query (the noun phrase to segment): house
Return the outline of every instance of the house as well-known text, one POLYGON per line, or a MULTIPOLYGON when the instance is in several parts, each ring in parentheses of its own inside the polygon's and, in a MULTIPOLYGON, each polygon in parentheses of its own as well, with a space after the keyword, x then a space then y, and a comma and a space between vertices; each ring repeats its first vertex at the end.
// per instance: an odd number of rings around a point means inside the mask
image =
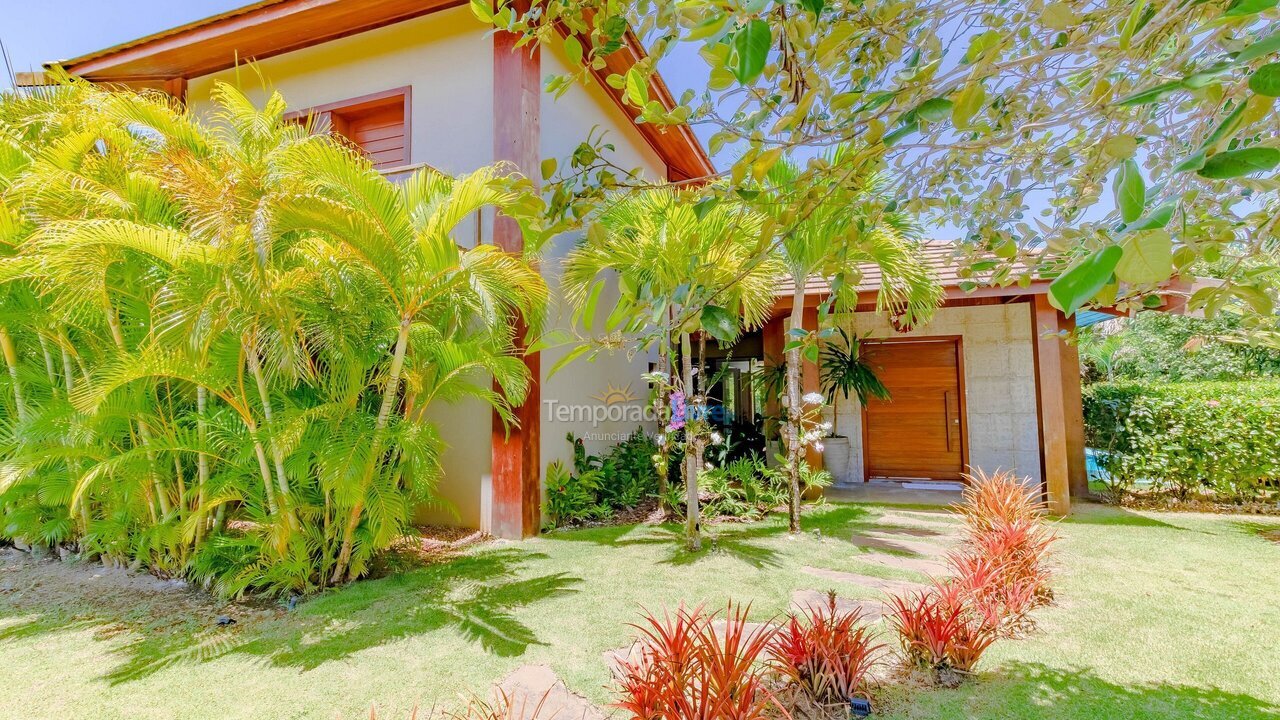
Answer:
MULTIPOLYGON (((425 164, 457 174, 497 161, 508 161, 536 179, 541 159, 565 157, 596 127, 606 130, 623 167, 640 167, 651 180, 694 180, 715 171, 689 127, 643 125, 604 79, 644 59, 644 49, 632 35, 590 82, 555 100, 541 91, 542 77, 569 67, 559 48, 514 49, 515 36, 482 26, 460 0, 264 0, 245 7, 56 64, 71 74, 96 82, 164 90, 200 112, 216 81, 280 91, 299 112, 327 117, 330 128, 362 147, 379 168, 393 177, 425 164)), ((873 477, 956 479, 967 466, 1012 468, 1041 482, 1055 511, 1066 513, 1070 495, 1086 489, 1078 362, 1074 349, 1052 335, 1071 328, 1072 321, 1048 305, 1046 283, 963 292, 944 245, 929 249, 946 286, 947 302, 930 325, 901 333, 870 311, 876 278, 866 278, 864 307, 840 319, 860 334, 872 334, 869 352, 895 395, 892 403, 845 404, 837 420, 851 435, 850 459, 834 473, 847 482, 873 477)), ((520 414, 520 427, 509 432, 491 411, 479 406, 438 407, 433 411, 448 449, 439 493, 452 507, 457 521, 507 537, 523 537, 539 531, 542 470, 551 459, 570 459, 566 432, 585 437, 591 449, 601 449, 636 428, 643 403, 640 375, 648 369, 647 358, 616 356, 578 364, 548 378, 547 370, 566 350, 553 349, 527 356, 535 381, 520 414)), ((746 363, 780 355, 790 292, 780 294, 774 321, 741 346, 746 363)), ((461 242, 491 243, 518 251, 524 242, 514 222, 491 214, 474 220, 461 242)), ((552 249, 544 272, 554 287, 557 262, 576 239, 563 236, 552 249)), ((815 280, 805 291, 806 310, 814 313, 825 287, 815 280)), ((661 79, 654 77, 648 95, 669 106, 674 104, 661 79)), ((817 389, 818 373, 810 366, 803 377, 807 390, 817 389)), ((423 520, 442 519, 426 510, 423 520)))

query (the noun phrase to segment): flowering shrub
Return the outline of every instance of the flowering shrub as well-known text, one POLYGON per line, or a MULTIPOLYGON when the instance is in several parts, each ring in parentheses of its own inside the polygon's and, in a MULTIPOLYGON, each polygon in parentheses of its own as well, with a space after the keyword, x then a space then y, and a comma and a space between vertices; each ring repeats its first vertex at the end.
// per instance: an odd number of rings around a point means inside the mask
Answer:
POLYGON ((653 458, 658 449, 655 441, 638 428, 635 433, 602 456, 588 454, 581 439, 569 434, 567 439, 573 447, 574 455, 572 471, 559 461, 549 463, 546 473, 546 495, 544 510, 552 525, 557 527, 576 522, 607 519, 616 511, 633 507, 657 491, 658 480, 653 458))
POLYGON ((793 613, 774 637, 768 648, 770 666, 809 701, 820 706, 846 705, 850 698, 867 696, 868 673, 878 661, 884 646, 875 642, 859 611, 838 610, 832 593, 826 606, 807 606, 801 613, 793 613))
POLYGON ((622 698, 616 705, 638 720, 757 720, 768 716, 770 710, 781 708, 765 685, 764 669, 757 661, 767 648, 775 630, 767 625, 754 626, 746 621, 747 608, 730 605, 722 623, 716 623, 716 614, 708 614, 700 608, 681 608, 660 618, 646 612, 642 623, 635 626, 641 633, 642 650, 638 659, 621 663, 619 688, 622 698))
POLYGON ((1140 480, 1149 481, 1157 488, 1183 499, 1202 493, 1238 502, 1259 500, 1276 491, 1280 470, 1280 381, 1257 381, 1163 384, 1094 384, 1083 392, 1088 445, 1099 450, 1097 458, 1114 492, 1127 492, 1140 480))

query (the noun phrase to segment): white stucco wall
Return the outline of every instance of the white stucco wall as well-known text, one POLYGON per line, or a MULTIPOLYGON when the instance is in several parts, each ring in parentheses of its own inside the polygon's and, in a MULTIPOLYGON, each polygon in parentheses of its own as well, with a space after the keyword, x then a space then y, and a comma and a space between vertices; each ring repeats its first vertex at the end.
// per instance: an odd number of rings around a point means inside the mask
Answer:
MULTIPOLYGON (((404 86, 411 86, 411 163, 426 163, 449 173, 466 173, 493 161, 493 40, 466 7, 460 7, 267 59, 252 65, 189 80, 188 98, 194 111, 210 112, 210 93, 216 81, 231 82, 260 104, 273 89, 282 93, 291 108, 303 109, 404 86)), ((482 527, 491 470, 491 410, 478 402, 435 406, 429 412, 447 446, 438 494, 450 507, 423 508, 419 520, 482 527)), ((611 159, 622 168, 641 168, 649 180, 665 179, 665 165, 603 89, 592 81, 573 87, 559 99, 542 94, 540 154, 563 161, 596 127, 617 149, 611 159)), ((596 405, 611 385, 632 390, 637 408, 645 404, 647 389, 639 377, 647 368, 647 356, 603 355, 594 362, 576 361, 551 379, 544 375, 569 348, 554 348, 543 353, 542 399, 565 405, 596 405)), ((634 421, 564 422, 544 403, 540 409, 542 469, 552 460, 572 460, 565 434, 585 435, 590 452, 600 453, 637 428, 634 421)), ((568 233, 550 243, 542 266, 556 302, 550 326, 567 325, 570 311, 559 303, 558 282, 563 257, 581 235, 568 233)), ((558 48, 542 51, 542 76, 563 72, 567 63, 558 48)), ((470 220, 457 232, 460 245, 473 244, 476 226, 470 220)), ((599 305, 606 314, 616 299, 615 290, 602 295, 599 305)), ((481 221, 481 236, 488 242, 493 222, 491 212, 481 221)))
MULTIPOLYGON (((621 389, 628 388, 636 400, 620 404, 633 410, 610 410, 617 417, 632 417, 647 403, 648 389, 640 375, 648 370, 649 355, 641 352, 629 358, 624 351, 599 355, 592 363, 580 358, 544 381, 542 388, 541 454, 543 467, 557 459, 570 464, 573 452, 565 437, 569 431, 584 439, 588 451, 598 455, 638 428, 638 423, 625 419, 596 422, 567 422, 557 419, 554 408, 559 405, 600 406, 598 398, 612 386, 621 389)), ((561 167, 567 167, 566 159, 594 128, 606 131, 605 140, 617 148, 610 160, 626 169, 640 168, 649 181, 665 180, 665 165, 622 112, 596 82, 575 86, 559 98, 542 94, 540 155, 559 159, 561 167)), ((581 238, 580 232, 558 236, 547 250, 543 268, 557 305, 552 326, 568 327, 572 310, 563 305, 558 288, 563 258, 581 238)), ((542 51, 542 76, 565 72, 566 61, 557 50, 542 51)), ((597 305, 600 316, 607 316, 617 302, 616 286, 610 286, 601 296, 597 305)), ((545 350, 541 360, 545 375, 568 350, 567 346, 545 350)), ((649 423, 644 429, 653 431, 649 423)))
MULTIPOLYGON (((971 467, 985 470, 1010 469, 1039 483, 1040 479, 1039 442, 1031 320, 1028 303, 942 308, 929 325, 904 334, 894 331, 885 318, 874 313, 859 313, 843 316, 840 320, 848 331, 874 338, 893 337, 961 335, 962 341, 968 437, 968 462, 971 467)), ((841 398, 839 424, 841 434, 849 437, 852 445, 850 465, 842 476, 858 483, 863 479, 861 409, 856 397, 847 402, 841 398)))

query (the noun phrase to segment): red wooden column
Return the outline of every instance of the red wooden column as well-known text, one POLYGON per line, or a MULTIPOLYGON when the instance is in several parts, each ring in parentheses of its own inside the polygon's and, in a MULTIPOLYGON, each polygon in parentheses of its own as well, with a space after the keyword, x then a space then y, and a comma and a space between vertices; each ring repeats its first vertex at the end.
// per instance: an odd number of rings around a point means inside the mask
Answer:
MULTIPOLYGON (((1070 513, 1070 506, 1073 442, 1069 438, 1073 433, 1067 429, 1070 424, 1071 381, 1066 380, 1071 369, 1069 361, 1065 361, 1064 341, 1058 335, 1068 321, 1058 310, 1050 305, 1047 295, 1037 294, 1033 298, 1031 305, 1037 401, 1041 447, 1041 468, 1046 498, 1050 512, 1055 515, 1064 516, 1070 513)), ((1078 368, 1074 384, 1076 404, 1079 396, 1078 368)), ((1083 469, 1083 444, 1081 435, 1080 450, 1080 468, 1083 469)))
POLYGON ((163 86, 164 92, 170 95, 181 103, 185 105, 187 96, 188 82, 185 77, 176 77, 165 80, 163 86))
MULTIPOLYGON (((532 375, 528 397, 515 413, 520 425, 508 430, 495 412, 492 421, 492 499, 488 530, 495 536, 515 539, 532 536, 539 531, 541 495, 540 452, 540 366, 538 354, 525 355, 525 363, 532 375)), ((539 176, 540 106, 540 55, 536 45, 515 48, 519 35, 498 30, 493 34, 493 100, 494 160, 510 162, 535 182, 539 176)), ((518 253, 524 250, 523 237, 516 221, 499 214, 494 220, 493 243, 505 251, 518 253)), ((529 8, 529 0, 515 0, 513 11, 524 12, 529 8)), ((522 326, 519 347, 526 347, 522 326)))
MULTIPOLYGON (((1082 397, 1082 382, 1078 346, 1074 343, 1059 341, 1064 402, 1064 418, 1066 426, 1066 439, 1068 479, 1070 496, 1079 499, 1089 496, 1088 480, 1085 450, 1086 445, 1082 397)), ((1058 315, 1060 331, 1073 332, 1076 327, 1075 317, 1068 318, 1059 311, 1058 315)))

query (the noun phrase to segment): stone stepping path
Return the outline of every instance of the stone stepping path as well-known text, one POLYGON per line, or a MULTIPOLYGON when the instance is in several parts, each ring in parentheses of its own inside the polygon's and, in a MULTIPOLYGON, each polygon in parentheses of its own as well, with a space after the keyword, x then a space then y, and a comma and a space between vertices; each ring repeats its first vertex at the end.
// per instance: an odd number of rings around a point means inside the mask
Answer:
POLYGON ((600 709, 583 697, 571 692, 547 665, 524 665, 515 670, 494 686, 494 699, 505 698, 510 707, 505 716, 506 720, 579 720, 605 720, 606 716, 600 709))
POLYGON ((950 574, 950 567, 940 558, 928 558, 910 557, 885 553, 878 553, 871 552, 857 555, 855 559, 859 561, 880 566, 910 571, 936 577, 943 577, 950 574))
POLYGON ((938 543, 894 537, 888 538, 877 535, 862 533, 854 533, 850 539, 856 546, 890 553, 908 553, 927 558, 940 558, 945 556, 948 546, 938 543))
MULTIPOLYGON (((864 620, 870 622, 878 620, 886 616, 888 612, 886 604, 879 600, 857 599, 846 598, 837 596, 836 601, 836 610, 842 612, 859 612, 864 620)), ((791 600, 791 606, 794 611, 803 611, 807 609, 826 609, 829 605, 828 593, 811 590, 797 590, 792 593, 791 600)))
POLYGON ((926 586, 920 583, 910 581, 890 579, 813 567, 807 566, 800 568, 804 573, 829 580, 849 583, 891 594, 902 594, 924 590, 926 586))

